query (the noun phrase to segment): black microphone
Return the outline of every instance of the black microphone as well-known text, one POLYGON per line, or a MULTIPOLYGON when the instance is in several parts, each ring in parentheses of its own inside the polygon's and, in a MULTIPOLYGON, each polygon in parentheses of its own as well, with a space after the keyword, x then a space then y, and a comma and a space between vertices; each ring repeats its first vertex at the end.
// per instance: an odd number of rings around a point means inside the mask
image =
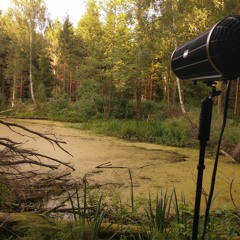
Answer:
POLYGON ((177 48, 172 55, 171 62, 172 70, 179 79, 186 80, 200 80, 207 81, 230 80, 234 79, 240 76, 240 16, 228 16, 214 25, 211 29, 203 33, 194 39, 177 48))

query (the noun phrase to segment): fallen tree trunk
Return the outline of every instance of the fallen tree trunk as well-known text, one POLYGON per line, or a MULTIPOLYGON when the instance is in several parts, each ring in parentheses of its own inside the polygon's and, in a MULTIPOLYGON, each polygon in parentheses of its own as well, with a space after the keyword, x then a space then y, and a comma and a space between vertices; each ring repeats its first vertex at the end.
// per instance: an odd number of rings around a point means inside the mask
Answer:
POLYGON ((38 221, 43 219, 44 218, 43 215, 38 214, 30 212, 24 213, 6 213, 0 212, 0 224, 1 228, 4 224, 5 228, 7 225, 11 225, 26 221, 38 221))
MULTIPOLYGON (((12 213, 6 213, 0 212, 0 230, 2 229, 6 229, 10 228, 15 225, 19 224, 30 223, 34 223, 38 222, 39 223, 43 223, 51 225, 55 227, 58 223, 61 223, 61 226, 65 225, 66 226, 70 226, 74 227, 75 222, 73 221, 58 221, 50 218, 43 214, 33 213, 34 212, 12 213)), ((99 230, 99 235, 107 239, 109 236, 126 235, 137 236, 140 234, 145 234, 143 227, 131 225, 116 224, 108 223, 102 223, 99 230)), ((87 223, 85 227, 89 229, 89 225, 88 227, 87 223)))

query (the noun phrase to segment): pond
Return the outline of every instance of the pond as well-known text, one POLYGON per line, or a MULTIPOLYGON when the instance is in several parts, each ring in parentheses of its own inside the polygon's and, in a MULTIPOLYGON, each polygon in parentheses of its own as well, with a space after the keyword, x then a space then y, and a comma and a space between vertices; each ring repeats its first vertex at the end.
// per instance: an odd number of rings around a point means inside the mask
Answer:
MULTIPOLYGON (((8 137, 25 143, 26 147, 35 149, 47 155, 57 158, 62 161, 70 162, 74 165, 75 170, 71 176, 77 179, 82 178, 86 175, 90 186, 98 190, 111 196, 115 195, 121 195, 123 201, 130 202, 131 183, 130 179, 129 168, 132 176, 134 197, 137 198, 147 199, 150 193, 154 196, 162 190, 166 191, 170 194, 174 186, 179 196, 183 193, 191 208, 194 207, 197 174, 197 170, 199 150, 195 149, 177 148, 164 146, 157 144, 153 144, 137 142, 130 142, 115 138, 98 135, 85 131, 68 128, 66 123, 62 123, 49 121, 29 120, 5 119, 5 121, 14 122, 24 126, 32 130, 47 134, 53 134, 58 138, 66 142, 63 147, 73 155, 71 156, 44 140, 38 138, 30 139, 16 134, 4 126, 0 126, 1 137, 8 137)), ((224 156, 220 156, 215 191, 216 199, 213 206, 214 208, 223 207, 234 209, 233 201, 239 208, 240 198, 240 165, 224 156)), ((207 155, 205 161, 206 167, 204 171, 203 184, 203 195, 208 194, 214 161, 214 157, 207 155)), ((202 196, 202 208, 205 208, 204 201, 204 196, 202 196)))

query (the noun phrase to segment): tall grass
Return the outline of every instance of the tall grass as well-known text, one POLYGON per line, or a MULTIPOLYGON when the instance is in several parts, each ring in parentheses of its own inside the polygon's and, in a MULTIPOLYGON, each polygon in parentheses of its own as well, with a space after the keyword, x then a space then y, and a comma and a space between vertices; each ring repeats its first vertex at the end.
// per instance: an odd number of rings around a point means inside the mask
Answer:
POLYGON ((67 240, 78 239, 98 239, 98 237, 101 225, 104 218, 104 211, 102 211, 102 195, 98 198, 96 206, 94 206, 94 213, 89 212, 89 208, 87 202, 87 196, 88 198, 87 189, 88 189, 86 176, 83 179, 83 196, 82 199, 79 187, 73 193, 65 188, 68 195, 68 197, 72 210, 75 225, 71 226, 65 235, 63 239, 67 240))
POLYGON ((146 211, 147 214, 152 232, 157 231, 157 233, 162 234, 166 234, 167 232, 168 225, 166 224, 169 222, 170 212, 171 203, 172 197, 169 197, 165 191, 164 195, 161 189, 160 197, 158 193, 154 202, 149 194, 148 207, 149 207, 147 213, 146 211), (154 204, 155 202, 155 205, 152 204, 154 204))
POLYGON ((90 130, 96 133, 105 135, 118 137, 124 139, 132 141, 139 141, 159 143, 161 144, 173 146, 184 147, 195 146, 196 142, 192 137, 192 130, 189 126, 187 121, 183 118, 171 118, 164 121, 156 120, 148 121, 126 120, 119 120, 115 119, 111 120, 96 120, 85 123, 75 124, 71 124, 70 127, 86 130, 90 130))
POLYGON ((179 202, 175 188, 174 188, 170 195, 165 191, 161 190, 160 194, 157 194, 155 201, 149 194, 148 204, 148 208, 146 209, 146 213, 153 239, 187 239, 190 234, 191 227, 189 223, 191 222, 192 215, 188 208, 188 207, 183 194, 182 197, 181 202, 179 202))
MULTIPOLYGON (((92 121, 81 123, 74 123, 69 125, 70 127, 77 128, 83 130, 89 130, 94 132, 98 134, 104 134, 102 135, 112 136, 131 141, 137 141, 155 143, 171 146, 182 147, 198 147, 199 143, 197 139, 198 128, 192 128, 187 120, 183 117, 170 117, 160 120, 152 120, 148 121, 138 120, 118 120, 120 119, 102 120, 96 119, 92 121)), ((239 141, 240 137, 240 133, 239 122, 228 119, 227 126, 224 135, 223 144, 235 146, 239 141)), ((209 147, 213 147, 217 145, 221 123, 221 117, 214 116, 212 121, 211 128, 211 133, 210 138, 209 147)), ((196 126, 198 126, 198 112, 190 114, 194 116, 194 121, 196 126)))

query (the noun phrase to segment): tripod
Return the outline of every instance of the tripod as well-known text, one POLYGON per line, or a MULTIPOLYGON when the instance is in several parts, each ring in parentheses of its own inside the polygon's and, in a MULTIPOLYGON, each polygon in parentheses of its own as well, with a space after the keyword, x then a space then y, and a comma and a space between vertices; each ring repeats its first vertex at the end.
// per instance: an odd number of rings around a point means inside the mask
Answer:
POLYGON ((200 142, 199 162, 197 167, 198 171, 197 183, 196 192, 195 202, 194 215, 193 229, 192 234, 192 240, 197 240, 198 233, 199 217, 200 208, 201 200, 202 186, 203 176, 203 172, 205 168, 204 162, 205 158, 205 151, 208 140, 209 142, 211 124, 212 114, 213 98, 216 96, 220 95, 221 92, 216 90, 216 87, 214 86, 214 82, 208 83, 210 84, 208 85, 212 87, 211 93, 210 91, 210 96, 204 99, 201 103, 201 109, 199 126, 199 130, 198 139, 200 142))

